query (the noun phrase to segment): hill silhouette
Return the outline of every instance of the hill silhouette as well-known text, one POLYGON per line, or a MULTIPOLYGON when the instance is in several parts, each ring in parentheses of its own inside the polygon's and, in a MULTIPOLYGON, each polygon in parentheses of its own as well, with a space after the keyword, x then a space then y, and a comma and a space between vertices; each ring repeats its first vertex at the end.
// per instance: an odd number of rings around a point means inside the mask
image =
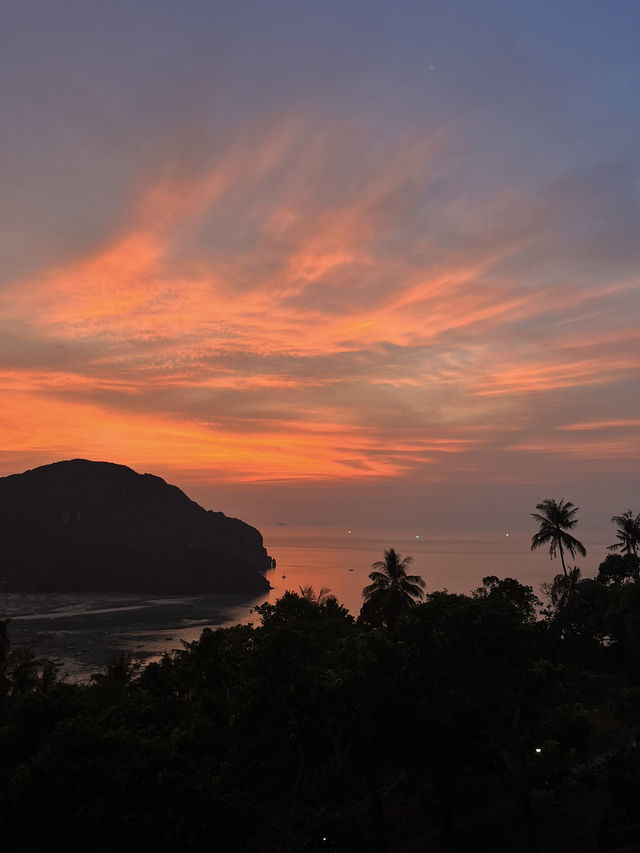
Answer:
POLYGON ((98 591, 185 594, 190 593, 259 592, 270 588, 262 573, 272 565, 258 530, 240 520, 201 508, 178 488, 151 474, 139 474, 124 465, 76 459, 42 466, 32 470, 0 478, 0 588, 5 591, 61 592, 70 591, 98 591))

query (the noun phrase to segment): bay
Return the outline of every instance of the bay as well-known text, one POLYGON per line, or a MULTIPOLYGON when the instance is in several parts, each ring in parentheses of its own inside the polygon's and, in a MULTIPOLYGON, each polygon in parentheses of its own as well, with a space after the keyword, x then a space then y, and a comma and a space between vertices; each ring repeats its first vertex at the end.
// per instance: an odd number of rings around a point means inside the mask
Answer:
MULTIPOLYGON (((457 593, 468 593, 480 585, 484 576, 514 577, 538 591, 543 582, 551 580, 560 567, 558 561, 550 562, 547 551, 530 552, 530 531, 485 531, 463 535, 456 531, 420 532, 382 527, 350 528, 341 525, 299 524, 262 527, 266 548, 276 560, 276 568, 266 574, 272 588, 267 595, 208 595, 172 596, 75 593, 63 594, 0 594, 0 618, 10 618, 10 634, 12 645, 30 645, 37 655, 57 660, 65 677, 71 681, 85 681, 114 655, 130 649, 137 668, 159 658, 164 651, 183 648, 183 644, 197 640, 205 627, 214 628, 259 621, 251 609, 266 600, 274 603, 284 592, 312 586, 316 593, 325 587, 356 616, 359 611, 372 562, 382 558, 384 550, 392 546, 404 556, 413 556, 412 572, 422 576, 429 592, 445 589, 457 593)), ((605 540, 585 541, 589 556, 580 563, 584 576, 592 576, 606 553, 605 540)))

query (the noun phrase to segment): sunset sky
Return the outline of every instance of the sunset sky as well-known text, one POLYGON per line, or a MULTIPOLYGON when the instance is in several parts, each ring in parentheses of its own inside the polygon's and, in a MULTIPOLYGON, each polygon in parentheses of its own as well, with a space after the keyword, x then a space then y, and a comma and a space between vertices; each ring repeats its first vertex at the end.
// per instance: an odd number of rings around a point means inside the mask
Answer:
POLYGON ((150 0, 4 0, 0 14, 0 384, 0 475, 75 456, 112 461, 165 477, 203 504, 257 524, 300 521, 416 524, 422 529, 528 527, 535 502, 565 497, 580 506, 581 530, 611 530, 610 515, 640 509, 638 474, 640 411, 640 4, 635 0, 393 0, 277 0, 221 2, 150 0))

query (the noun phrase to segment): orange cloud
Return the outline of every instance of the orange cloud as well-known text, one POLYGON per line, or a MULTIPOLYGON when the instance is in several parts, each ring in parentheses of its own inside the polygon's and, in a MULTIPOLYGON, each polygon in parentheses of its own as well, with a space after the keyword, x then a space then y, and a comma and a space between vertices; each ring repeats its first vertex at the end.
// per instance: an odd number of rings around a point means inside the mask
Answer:
MULTIPOLYGON (((397 477, 421 469, 425 477, 446 476, 448 460, 460 456, 474 476, 495 476, 488 438, 527 430, 532 415, 519 398, 534 392, 541 397, 558 389, 613 385, 637 373, 636 326, 625 310, 633 284, 627 276, 581 287, 549 283, 532 262, 544 206, 529 211, 516 191, 499 189, 481 213, 499 219, 499 227, 486 227, 468 200, 424 217, 432 182, 437 177, 443 134, 419 138, 362 156, 356 127, 326 127, 316 134, 303 116, 293 116, 243 129, 219 147, 209 163, 170 164, 154 185, 143 190, 118 236, 98 250, 6 288, 0 295, 0 315, 16 342, 4 352, 2 426, 6 451, 113 459, 153 470, 170 459, 187 472, 206 470, 211 479, 243 481, 397 477), (61 364, 42 365, 57 344, 70 347, 61 364), (605 329, 600 322, 603 309, 611 312, 605 329)), ((591 443, 523 440, 511 443, 512 450, 617 458, 629 451, 629 441, 597 440, 591 443)), ((548 429, 582 431, 637 425, 639 421, 617 416, 573 425, 561 410, 548 429)))
POLYGON ((520 394, 535 391, 548 391, 554 389, 601 384, 615 380, 622 374, 635 372, 640 366, 640 359, 632 355, 621 357, 602 355, 597 355, 579 361, 553 362, 523 365, 504 369, 500 374, 485 378, 481 388, 475 392, 479 395, 520 394))
POLYGON ((640 419, 620 419, 616 420, 608 420, 558 425, 555 429, 569 431, 591 431, 607 429, 622 429, 640 427, 640 419))
POLYGON ((514 451, 530 451, 547 454, 560 454, 564 456, 587 460, 606 459, 615 459, 626 460, 627 465, 631 463, 637 458, 637 439, 634 437, 627 440, 609 440, 604 438, 586 442, 578 442, 574 440, 566 441, 561 441, 550 438, 540 441, 531 441, 510 445, 507 449, 514 451))
POLYGON ((385 432, 325 421, 318 423, 289 421, 275 424, 266 432, 260 427, 234 430, 233 419, 221 417, 214 426, 185 418, 118 410, 101 405, 58 398, 55 393, 76 381, 72 377, 66 382, 59 376, 32 378, 30 383, 15 382, 21 390, 11 390, 11 376, 2 378, 4 404, 0 418, 0 429, 4 438, 3 456, 15 449, 36 454, 48 451, 53 458, 79 457, 125 460, 137 468, 178 467, 185 472, 207 470, 212 481, 292 481, 304 479, 335 480, 392 477, 417 465, 431 464, 434 457, 467 451, 478 443, 472 439, 452 439, 440 437, 401 436, 390 447, 385 432))

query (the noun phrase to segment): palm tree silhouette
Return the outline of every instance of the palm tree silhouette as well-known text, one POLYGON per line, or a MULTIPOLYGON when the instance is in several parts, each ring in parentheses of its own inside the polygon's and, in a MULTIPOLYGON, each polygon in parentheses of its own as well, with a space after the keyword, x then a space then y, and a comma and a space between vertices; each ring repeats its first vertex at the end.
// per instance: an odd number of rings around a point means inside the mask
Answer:
POLYGON ((423 599, 426 584, 419 575, 407 575, 407 570, 413 559, 410 555, 403 559, 393 548, 384 551, 384 559, 370 564, 374 571, 368 575, 372 583, 362 590, 364 601, 362 611, 367 616, 375 616, 376 620, 387 625, 393 623, 399 614, 423 599))
POLYGON ((640 513, 634 517, 631 508, 620 516, 612 516, 611 521, 619 526, 616 535, 619 542, 609 546, 607 550, 612 551, 619 551, 623 554, 628 554, 638 558, 638 548, 640 544, 640 513))
POLYGON ((329 598, 336 598, 330 594, 330 589, 327 587, 321 587, 319 592, 317 594, 312 585, 306 585, 304 586, 299 586, 300 592, 300 597, 310 602, 321 606, 326 604, 329 598))
POLYGON ((540 524, 540 529, 532 536, 531 551, 545 544, 549 544, 550 557, 554 558, 557 550, 559 551, 564 575, 568 577, 567 571, 564 559, 564 549, 574 558, 576 552, 582 556, 586 556, 586 550, 582 543, 567 532, 575 527, 578 520, 575 516, 579 508, 563 498, 558 504, 554 499, 547 499, 535 506, 540 512, 531 514, 540 524))

